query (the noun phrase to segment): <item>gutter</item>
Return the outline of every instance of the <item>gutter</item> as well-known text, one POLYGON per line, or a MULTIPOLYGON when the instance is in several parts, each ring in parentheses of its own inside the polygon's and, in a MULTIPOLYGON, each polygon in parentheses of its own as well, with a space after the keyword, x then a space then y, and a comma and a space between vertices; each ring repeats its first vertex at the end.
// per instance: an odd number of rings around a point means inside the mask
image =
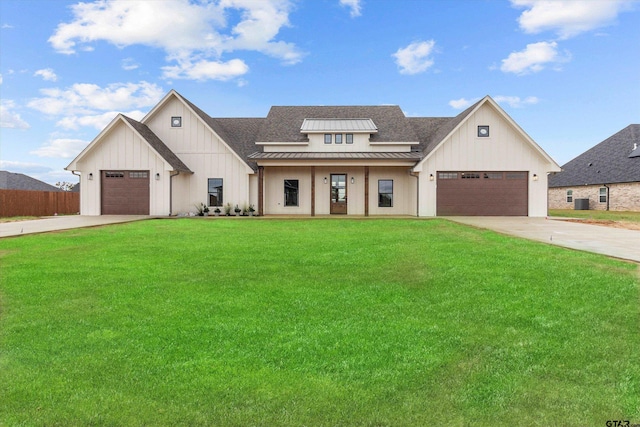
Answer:
POLYGON ((606 188, 606 211, 609 211, 610 205, 610 200, 609 196, 610 190, 609 185, 605 184, 602 185, 606 188))

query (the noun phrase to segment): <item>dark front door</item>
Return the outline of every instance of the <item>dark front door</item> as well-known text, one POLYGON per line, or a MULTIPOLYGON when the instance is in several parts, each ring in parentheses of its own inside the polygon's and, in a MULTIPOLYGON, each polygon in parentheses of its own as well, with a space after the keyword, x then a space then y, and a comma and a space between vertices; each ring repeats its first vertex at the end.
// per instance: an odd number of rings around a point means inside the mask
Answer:
POLYGON ((347 176, 346 174, 331 174, 331 199, 330 214, 347 214, 347 188, 346 184, 347 176))

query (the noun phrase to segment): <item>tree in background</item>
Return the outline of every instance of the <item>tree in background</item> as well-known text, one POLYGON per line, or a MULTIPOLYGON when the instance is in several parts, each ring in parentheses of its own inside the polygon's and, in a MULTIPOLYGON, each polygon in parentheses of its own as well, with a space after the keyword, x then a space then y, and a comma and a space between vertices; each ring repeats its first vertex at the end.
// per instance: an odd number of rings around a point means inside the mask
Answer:
POLYGON ((64 191, 71 191, 75 184, 70 182, 62 181, 63 182, 57 182, 54 186, 64 191))

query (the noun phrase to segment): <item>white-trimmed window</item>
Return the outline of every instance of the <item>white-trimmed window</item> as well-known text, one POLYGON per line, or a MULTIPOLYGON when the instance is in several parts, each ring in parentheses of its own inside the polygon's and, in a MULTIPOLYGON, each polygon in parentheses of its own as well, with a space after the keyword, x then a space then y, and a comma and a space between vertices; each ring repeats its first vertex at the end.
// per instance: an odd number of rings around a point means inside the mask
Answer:
POLYGON ((324 143, 327 144, 331 144, 332 142, 332 134, 324 134, 324 143))
POLYGON ((285 206, 299 206, 299 180, 284 180, 284 192, 285 206))
POLYGON ((393 207, 393 180, 379 180, 378 183, 379 200, 378 207, 393 207))
POLYGON ((349 133, 347 133, 346 136, 346 144, 353 144, 353 134, 349 133))
POLYGON ((607 188, 605 187, 601 187, 599 190, 599 202, 602 203, 606 203, 607 201, 607 188))
POLYGON ((342 144, 342 139, 343 135, 341 134, 336 134, 335 137, 335 144, 342 144))
POLYGON ((566 193, 566 202, 568 203, 572 203, 573 201, 573 190, 567 190, 566 193))
POLYGON ((209 206, 223 206, 223 178, 208 178, 208 184, 209 206))

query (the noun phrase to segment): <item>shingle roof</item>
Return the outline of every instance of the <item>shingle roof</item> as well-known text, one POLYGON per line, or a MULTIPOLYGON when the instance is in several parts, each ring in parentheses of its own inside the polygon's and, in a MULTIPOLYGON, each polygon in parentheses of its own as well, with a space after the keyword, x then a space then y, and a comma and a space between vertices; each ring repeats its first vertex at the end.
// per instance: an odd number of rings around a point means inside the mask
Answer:
POLYGON ((31 177, 20 173, 16 173, 5 171, 0 171, 0 189, 20 190, 41 191, 47 191, 58 192, 63 190, 56 187, 31 177))
POLYGON ((230 146, 252 169, 257 170, 257 163, 248 159, 249 154, 256 152, 258 149, 255 144, 257 135, 259 130, 266 119, 262 118, 213 118, 207 114, 194 104, 178 93, 184 102, 188 104, 190 108, 230 146))
POLYGON ((154 149, 161 156, 172 166, 175 171, 191 173, 193 172, 178 158, 176 154, 171 151, 146 125, 139 122, 126 116, 122 115, 122 116, 154 149))
POLYGON ((634 149, 634 143, 640 144, 640 124, 632 124, 593 147, 562 166, 562 172, 549 177, 549 187, 562 187, 584 185, 592 185, 631 182, 640 182, 640 157, 628 157, 634 149))
POLYGON ((418 142, 418 138, 399 106, 274 106, 270 110, 264 123, 257 137, 256 142, 308 142, 307 136, 300 132, 304 119, 310 118, 341 119, 358 119, 367 118, 372 120, 378 128, 378 133, 372 134, 370 142, 418 142))

